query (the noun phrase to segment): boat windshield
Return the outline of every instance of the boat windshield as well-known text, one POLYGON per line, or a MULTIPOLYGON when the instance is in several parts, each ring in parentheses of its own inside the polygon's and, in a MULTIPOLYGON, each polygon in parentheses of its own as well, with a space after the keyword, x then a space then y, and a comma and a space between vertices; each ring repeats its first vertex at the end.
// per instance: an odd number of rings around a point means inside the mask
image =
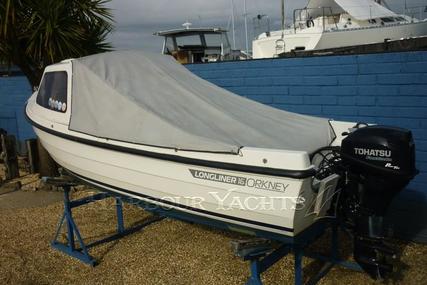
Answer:
POLYGON ((221 34, 207 34, 205 35, 206 45, 208 47, 217 47, 221 46, 221 44, 223 41, 222 37, 223 38, 221 34))
POLYGON ((65 113, 67 108, 67 73, 64 71, 58 71, 56 72, 46 72, 44 75, 38 91, 38 94, 36 100, 37 104, 45 108, 55 111, 65 113))
POLYGON ((176 40, 178 47, 195 46, 202 46, 202 43, 200 35, 186 35, 184 36, 178 36, 177 35, 176 40))

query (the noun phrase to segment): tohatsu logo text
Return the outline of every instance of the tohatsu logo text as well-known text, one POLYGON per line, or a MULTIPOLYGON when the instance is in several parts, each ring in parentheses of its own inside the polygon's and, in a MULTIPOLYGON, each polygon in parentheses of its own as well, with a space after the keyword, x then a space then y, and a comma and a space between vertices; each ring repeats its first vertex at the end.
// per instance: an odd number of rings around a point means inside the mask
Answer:
POLYGON ((358 148, 354 148, 355 152, 355 154, 360 155, 372 156, 377 157, 391 157, 392 153, 391 154, 391 150, 386 150, 372 149, 358 148))
POLYGON ((392 161, 391 156, 393 155, 392 154, 391 150, 368 149, 363 148, 354 148, 355 154, 358 155, 362 155, 366 157, 366 159, 372 160, 387 161, 392 161))

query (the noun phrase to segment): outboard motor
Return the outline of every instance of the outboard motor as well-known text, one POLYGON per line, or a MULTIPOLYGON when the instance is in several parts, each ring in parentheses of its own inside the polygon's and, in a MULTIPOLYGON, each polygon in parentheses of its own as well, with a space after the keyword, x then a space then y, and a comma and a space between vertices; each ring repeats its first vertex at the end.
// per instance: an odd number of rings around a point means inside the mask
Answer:
POLYGON ((354 258, 365 271, 372 277, 376 279, 382 279, 394 269, 389 261, 390 257, 394 259, 396 255, 393 249, 386 245, 385 240, 386 235, 383 220, 389 205, 398 192, 402 190, 417 173, 415 166, 415 149, 412 134, 409 130, 391 127, 377 126, 366 126, 358 129, 350 133, 342 142, 340 156, 347 175, 341 202, 341 212, 350 223, 354 234, 354 258))

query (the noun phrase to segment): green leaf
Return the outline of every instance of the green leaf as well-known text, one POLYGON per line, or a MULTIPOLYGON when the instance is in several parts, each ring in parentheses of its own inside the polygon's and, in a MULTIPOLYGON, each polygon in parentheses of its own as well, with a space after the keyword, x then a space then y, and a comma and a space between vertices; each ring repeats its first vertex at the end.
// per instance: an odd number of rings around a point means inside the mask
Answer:
POLYGON ((33 85, 37 84, 45 66, 69 58, 75 58, 111 50, 111 45, 107 40, 108 35, 113 29, 113 16, 107 5, 111 0, 3 0, 0 3, 0 60, 8 61, 20 67, 33 85))

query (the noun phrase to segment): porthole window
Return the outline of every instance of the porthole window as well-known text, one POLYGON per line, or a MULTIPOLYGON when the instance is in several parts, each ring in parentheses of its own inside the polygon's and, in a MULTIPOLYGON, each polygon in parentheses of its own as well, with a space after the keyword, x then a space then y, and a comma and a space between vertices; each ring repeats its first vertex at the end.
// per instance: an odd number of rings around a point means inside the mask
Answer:
POLYGON ((42 81, 39 88, 37 97, 36 102, 40 105, 51 110, 64 113, 67 109, 67 73, 64 71, 60 71, 58 72, 49 72, 45 73, 42 81))

